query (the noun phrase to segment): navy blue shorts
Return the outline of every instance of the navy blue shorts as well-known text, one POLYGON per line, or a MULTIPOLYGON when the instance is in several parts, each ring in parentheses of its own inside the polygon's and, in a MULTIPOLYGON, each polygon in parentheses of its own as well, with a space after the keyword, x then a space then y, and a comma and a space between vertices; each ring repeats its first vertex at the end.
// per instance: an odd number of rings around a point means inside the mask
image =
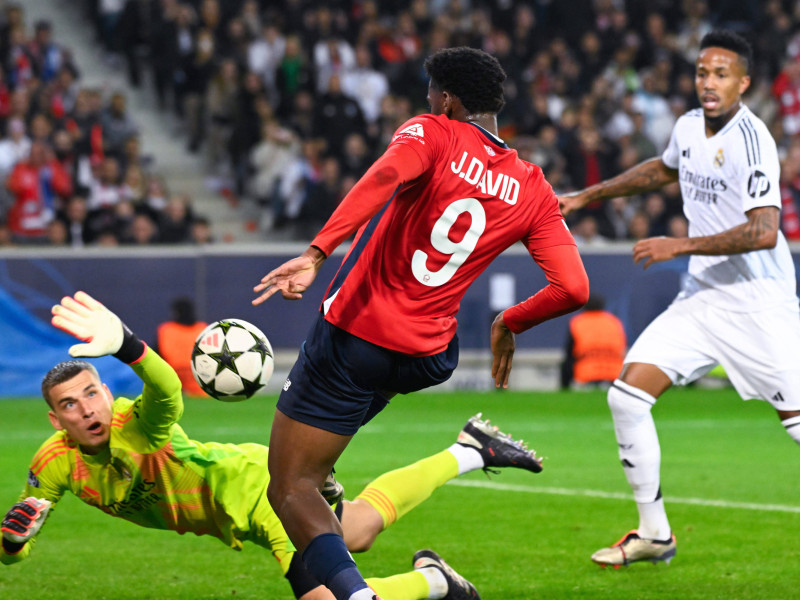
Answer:
POLYGON ((443 382, 449 379, 458 362, 458 341, 456 335, 444 351, 431 356, 415 357, 391 351, 361 339, 331 324, 320 314, 305 342, 280 394, 277 407, 282 413, 300 422, 342 435, 352 435, 387 405, 391 397, 398 393, 405 394, 423 389, 443 382))

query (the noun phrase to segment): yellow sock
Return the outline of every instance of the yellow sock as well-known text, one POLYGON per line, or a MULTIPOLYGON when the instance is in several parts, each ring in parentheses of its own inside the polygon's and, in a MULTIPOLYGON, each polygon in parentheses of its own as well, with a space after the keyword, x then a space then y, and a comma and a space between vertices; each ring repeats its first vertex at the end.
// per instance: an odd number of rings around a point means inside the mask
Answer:
POLYGON ((418 571, 409 572, 385 578, 370 578, 366 579, 367 584, 384 600, 421 600, 429 598, 429 586, 426 577, 418 571))
POLYGON ((438 488, 458 475, 458 461, 448 449, 439 453, 402 468, 391 471, 382 475, 369 484, 357 497, 365 500, 377 510, 383 519, 384 529, 424 501, 438 488))

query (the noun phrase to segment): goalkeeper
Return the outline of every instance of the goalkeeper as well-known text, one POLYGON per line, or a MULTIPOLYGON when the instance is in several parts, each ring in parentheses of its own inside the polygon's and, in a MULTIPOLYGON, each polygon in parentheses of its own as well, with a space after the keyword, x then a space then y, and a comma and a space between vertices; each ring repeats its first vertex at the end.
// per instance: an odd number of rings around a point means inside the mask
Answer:
MULTIPOLYGON (((10 564, 28 557, 48 514, 66 491, 104 512, 145 527, 214 536, 238 551, 246 540, 272 551, 296 597, 305 600, 331 600, 334 596, 307 572, 265 496, 269 478, 267 464, 268 448, 258 444, 199 443, 188 438, 178 423, 184 409, 178 375, 158 354, 141 341, 106 307, 82 291, 54 306, 52 324, 84 341, 68 350, 73 357, 95 357, 111 354, 129 365, 144 382, 142 394, 134 400, 113 397, 92 364, 81 359, 61 362, 45 375, 41 391, 50 408, 49 420, 57 432, 44 442, 32 459, 24 492, 2 521, 1 563, 10 564)), ((470 419, 451 448, 377 478, 353 501, 332 499, 333 509, 341 522, 347 547, 354 552, 367 550, 380 532, 430 496, 434 490, 456 476, 479 468, 513 466, 538 473, 542 466, 535 453, 477 416, 470 419)), ((412 571, 368 582, 385 600, 414 600, 426 598, 466 599, 479 597, 474 587, 430 549, 415 553, 412 571)), ((339 492, 341 487, 331 480, 330 487, 339 492)))

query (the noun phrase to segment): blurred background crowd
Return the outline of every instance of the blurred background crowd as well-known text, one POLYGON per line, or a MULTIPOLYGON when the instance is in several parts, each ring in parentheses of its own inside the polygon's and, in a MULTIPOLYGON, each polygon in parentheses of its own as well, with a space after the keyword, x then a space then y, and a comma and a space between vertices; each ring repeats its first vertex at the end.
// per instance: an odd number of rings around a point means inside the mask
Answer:
MULTIPOLYGON (((155 109, 178 117, 186 151, 201 155, 209 185, 231 202, 252 206, 249 218, 264 240, 310 239, 369 164, 383 151, 397 127, 413 115, 427 111, 424 57, 441 48, 466 44, 495 54, 508 74, 505 108, 500 115, 500 135, 524 158, 540 166, 558 194, 594 184, 664 150, 676 117, 698 105, 694 89, 694 62, 702 35, 719 26, 736 30, 752 42, 756 58, 746 103, 768 124, 778 143, 782 163, 783 229, 790 241, 800 239, 800 3, 784 0, 490 0, 327 0, 73 0, 75 18, 84 19, 106 62, 126 72, 129 90, 145 87, 155 96, 155 109)), ((139 128, 126 108, 126 89, 107 91, 84 86, 70 49, 58 44, 57 25, 46 21, 26 22, 23 3, 6 2, 0 25, 0 170, 0 244, 93 244, 210 243, 211 223, 194 209, 192 197, 171 189, 152 157, 142 154, 139 128)), ((598 247, 612 240, 634 240, 654 235, 687 235, 676 184, 663 191, 589 207, 570 217, 570 226, 581 247, 598 247)))

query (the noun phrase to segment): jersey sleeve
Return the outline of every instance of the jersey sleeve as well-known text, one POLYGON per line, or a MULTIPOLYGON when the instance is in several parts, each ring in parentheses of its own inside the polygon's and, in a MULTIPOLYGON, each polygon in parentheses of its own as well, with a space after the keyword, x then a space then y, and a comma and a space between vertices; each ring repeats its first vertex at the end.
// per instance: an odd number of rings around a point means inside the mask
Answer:
MULTIPOLYGON (((30 497, 48 500, 53 504, 47 517, 48 521, 52 516, 56 505, 62 497, 67 487, 67 483, 70 473, 68 461, 58 458, 66 456, 67 450, 67 441, 63 434, 59 433, 52 436, 41 446, 34 456, 29 467, 26 483, 23 490, 18 498, 18 502, 30 497)), ((0 563, 8 565, 21 561, 29 556, 38 537, 38 532, 37 536, 28 541, 21 549, 14 553, 8 553, 0 544, 0 563)))
POLYGON ((737 171, 742 191, 742 208, 745 213, 754 208, 769 206, 781 207, 780 186, 780 163, 775 142, 763 123, 756 123, 750 120, 744 120, 740 126, 743 140, 743 151, 740 155, 740 167, 737 171))
POLYGON ((145 384, 142 393, 134 402, 132 412, 141 429, 155 449, 162 447, 170 438, 172 426, 179 420, 183 412, 183 401, 180 380, 172 367, 149 346, 142 360, 130 365, 145 384))
POLYGON ((661 157, 663 163, 671 169, 677 170, 679 166, 679 161, 680 153, 676 134, 678 126, 678 122, 672 129, 669 142, 661 157))
POLYGON ((412 149, 417 153, 423 165, 424 170, 431 168, 437 164, 439 159, 445 151, 449 141, 450 135, 449 131, 439 119, 432 115, 420 115, 409 120, 400 126, 394 134, 388 148, 393 146, 402 145, 412 149))
POLYGON ((420 176, 425 170, 416 153, 404 145, 390 147, 367 171, 342 201, 311 244, 319 249, 327 256, 345 240, 374 216, 393 196, 400 186, 420 176))

